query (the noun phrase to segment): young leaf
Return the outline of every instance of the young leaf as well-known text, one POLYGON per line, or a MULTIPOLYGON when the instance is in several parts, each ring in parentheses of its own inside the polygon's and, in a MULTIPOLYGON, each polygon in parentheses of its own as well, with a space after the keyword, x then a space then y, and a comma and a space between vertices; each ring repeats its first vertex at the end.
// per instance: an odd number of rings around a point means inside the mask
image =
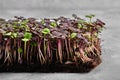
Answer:
POLYGON ((45 35, 50 33, 50 30, 48 28, 44 28, 42 31, 43 35, 44 33, 45 35))
POLYGON ((80 29, 84 27, 80 24, 78 24, 78 28, 80 28, 80 29))
POLYGON ((84 55, 87 56, 88 54, 89 53, 85 52, 84 55))
POLYGON ((97 38, 98 37, 98 33, 95 32, 94 34, 97 38))
POLYGON ((23 51, 23 49, 22 48, 18 48, 18 53, 22 53, 23 51))
POLYGON ((32 34, 28 32, 25 32, 24 37, 22 40, 22 41, 26 42, 30 40, 32 38, 32 34))
POLYGON ((52 27, 56 27, 57 25, 57 23, 55 22, 51 22, 50 25, 52 27))
POLYGON ((25 42, 29 41, 29 39, 24 38, 21 40, 25 42))
POLYGON ((18 34, 16 33, 12 33, 11 37, 14 38, 16 38, 18 34))
POLYGON ((70 38, 75 38, 77 35, 77 33, 71 33, 70 38))
POLYGON ((29 45, 33 46, 37 46, 37 43, 35 42, 33 42, 29 45))
POLYGON ((86 21, 82 19, 81 19, 80 18, 79 23, 82 23, 86 21))
POLYGON ((88 15, 84 16, 87 18, 91 18, 90 19, 96 16, 93 14, 88 15))
POLYGON ((22 25, 26 25, 28 22, 27 18, 25 21, 24 19, 21 23, 22 25))
POLYGON ((12 32, 7 32, 9 33, 5 33, 5 36, 11 36, 12 32))
POLYGON ((45 24, 45 21, 42 19, 40 23, 43 25, 45 24))
POLYGON ((28 32, 25 32, 24 37, 24 38, 29 39, 33 38, 32 37, 32 34, 28 32))

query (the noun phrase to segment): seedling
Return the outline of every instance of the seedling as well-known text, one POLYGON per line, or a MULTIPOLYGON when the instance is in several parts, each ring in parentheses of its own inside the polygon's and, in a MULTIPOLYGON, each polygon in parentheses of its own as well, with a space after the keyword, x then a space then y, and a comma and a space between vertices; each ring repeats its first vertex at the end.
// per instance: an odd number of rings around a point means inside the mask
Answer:
POLYGON ((90 19, 90 23, 92 19, 92 18, 96 16, 93 14, 89 14, 91 15, 86 15, 85 17, 90 19))
POLYGON ((43 25, 45 24, 45 21, 42 19, 40 23, 43 25))
POLYGON ((14 32, 7 32, 9 33, 5 33, 4 36, 8 36, 12 38, 16 38, 18 34, 14 32))
POLYGON ((52 22, 51 21, 50 26, 54 28, 55 27, 57 27, 57 23, 56 22, 52 22))
POLYGON ((71 33, 70 38, 75 38, 77 35, 77 33, 71 33))
POLYGON ((32 38, 32 34, 28 32, 25 32, 24 36, 25 37, 21 40, 24 41, 24 59, 26 59, 26 51, 27 47, 26 49, 27 45, 27 42, 32 38))
POLYGON ((50 30, 48 28, 44 28, 42 31, 43 34, 45 35, 50 34, 50 30))
POLYGON ((78 28, 81 29, 83 28, 82 24, 79 24, 78 22, 78 28))

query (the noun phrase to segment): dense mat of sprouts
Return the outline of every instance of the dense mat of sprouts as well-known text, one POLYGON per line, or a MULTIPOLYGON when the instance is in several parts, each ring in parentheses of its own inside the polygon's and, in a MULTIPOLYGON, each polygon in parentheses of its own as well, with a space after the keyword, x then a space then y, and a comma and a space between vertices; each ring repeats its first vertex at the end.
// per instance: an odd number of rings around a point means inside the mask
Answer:
POLYGON ((100 20, 98 19, 95 21, 90 20, 95 16, 93 15, 88 15, 85 17, 89 19, 89 21, 82 19, 74 14, 73 17, 74 18, 68 18, 62 17, 51 19, 46 18, 38 20, 34 18, 27 18, 14 16, 16 17, 13 19, 8 20, 0 19, 0 64, 5 64, 12 65, 17 63, 20 64, 29 64, 38 63, 41 65, 54 63, 58 63, 63 64, 68 62, 66 61, 75 62, 76 64, 80 63, 93 62, 95 57, 99 57, 101 53, 100 40, 100 38, 98 36, 104 27, 105 24, 100 20))

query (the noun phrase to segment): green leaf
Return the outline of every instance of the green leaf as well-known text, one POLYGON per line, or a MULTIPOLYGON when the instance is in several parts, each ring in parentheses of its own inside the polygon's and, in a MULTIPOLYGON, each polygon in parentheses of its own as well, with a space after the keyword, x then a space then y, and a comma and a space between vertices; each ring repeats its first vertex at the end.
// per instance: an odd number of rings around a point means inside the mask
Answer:
POLYGON ((87 18, 91 18, 90 19, 96 16, 93 14, 88 15, 84 16, 87 18))
POLYGON ((29 41, 29 39, 24 38, 21 40, 25 42, 29 41))
POLYGON ((18 48, 18 53, 22 53, 23 51, 23 49, 22 48, 18 48))
POLYGON ((56 27, 57 25, 57 23, 55 22, 51 22, 50 25, 52 27, 56 27))
POLYGON ((98 35, 99 34, 95 32, 94 34, 97 38, 98 35))
POLYGON ((14 24, 12 25, 16 25, 20 22, 17 21, 12 23, 14 24))
POLYGON ((26 28, 26 25, 20 25, 20 28, 26 28))
POLYGON ((91 35, 88 35, 87 37, 90 41, 92 37, 91 36, 91 35))
POLYGON ((13 38, 16 38, 18 34, 16 33, 12 33, 13 38))
POLYGON ((24 19, 21 23, 21 24, 26 25, 28 22, 27 18, 25 21, 24 19))
POLYGON ((42 19, 40 23, 43 25, 45 24, 45 21, 42 19))
POLYGON ((22 41, 26 42, 30 40, 32 38, 32 34, 28 32, 25 32, 24 37, 22 40, 22 41))
POLYGON ((28 32, 25 32, 24 37, 24 38, 29 39, 33 38, 32 37, 32 34, 28 32))
POLYGON ((77 35, 77 33, 71 33, 70 38, 75 38, 77 35))
POLYGON ((85 52, 84 55, 87 56, 88 54, 89 53, 85 52))
POLYGON ((50 34, 50 30, 48 28, 44 28, 42 31, 42 33, 46 35, 46 34, 50 34))
POLYGON ((78 24, 78 28, 80 28, 80 29, 84 27, 80 24, 78 24))
POLYGON ((7 32, 9 33, 5 33, 5 36, 11 36, 12 32, 7 32))
POLYGON ((100 33, 102 30, 103 32, 103 28, 99 28, 100 33))
POLYGON ((12 25, 14 29, 17 29, 20 28, 16 25, 12 25))
POLYGON ((29 45, 33 46, 37 46, 37 43, 35 42, 33 42, 29 45))
POLYGON ((10 36, 12 38, 16 38, 17 37, 17 33, 12 32, 9 32, 4 34, 6 36, 10 36))
POLYGON ((79 23, 82 23, 86 21, 81 19, 80 18, 79 23))

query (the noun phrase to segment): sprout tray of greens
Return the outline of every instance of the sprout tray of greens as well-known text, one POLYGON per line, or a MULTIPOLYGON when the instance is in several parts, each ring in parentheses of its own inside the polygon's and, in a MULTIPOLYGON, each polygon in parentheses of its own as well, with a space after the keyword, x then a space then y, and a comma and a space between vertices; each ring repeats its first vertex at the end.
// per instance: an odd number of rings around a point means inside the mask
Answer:
POLYGON ((40 20, 33 18, 27 18, 15 16, 15 17, 16 18, 7 20, 3 19, 0 19, 0 71, 2 71, 2 68, 7 71, 17 69, 15 66, 19 66, 17 67, 24 66, 25 68, 27 68, 22 71, 27 71, 26 69, 30 68, 28 71, 33 71, 31 70, 36 68, 35 66, 38 65, 37 70, 48 72, 58 72, 56 71, 63 72, 73 72, 88 71, 93 68, 97 66, 101 61, 100 57, 101 53, 101 45, 100 47, 101 40, 99 37, 99 33, 103 30, 105 23, 98 19, 97 18, 95 22, 91 19, 96 16, 92 14, 85 16, 87 20, 81 18, 74 14, 73 13, 73 18, 67 18, 62 16, 58 18, 49 19, 49 18, 40 19, 40 20))

